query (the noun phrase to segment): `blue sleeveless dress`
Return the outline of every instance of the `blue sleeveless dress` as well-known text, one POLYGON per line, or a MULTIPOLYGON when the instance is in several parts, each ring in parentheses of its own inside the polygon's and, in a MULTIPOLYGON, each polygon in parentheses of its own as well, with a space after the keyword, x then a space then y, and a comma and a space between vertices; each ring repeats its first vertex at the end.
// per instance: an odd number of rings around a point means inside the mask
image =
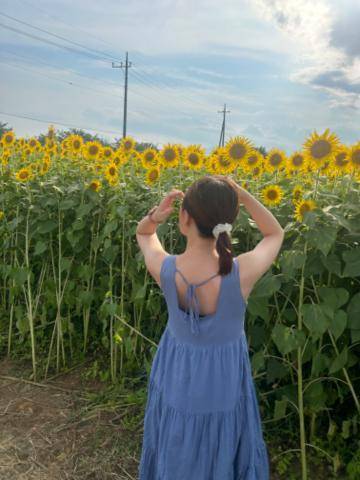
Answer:
POLYGON ((148 383, 148 393, 144 421, 144 434, 139 469, 139 480, 269 480, 269 459, 264 439, 244 328, 245 304, 240 288, 238 259, 233 258, 233 267, 229 274, 222 276, 216 312, 209 315, 199 316, 199 305, 195 289, 218 274, 198 284, 190 284, 176 266, 176 255, 168 255, 162 262, 160 277, 161 286, 168 308, 168 320, 154 356, 148 383), (189 311, 185 312, 179 305, 175 281, 177 271, 187 284, 187 304, 189 311))

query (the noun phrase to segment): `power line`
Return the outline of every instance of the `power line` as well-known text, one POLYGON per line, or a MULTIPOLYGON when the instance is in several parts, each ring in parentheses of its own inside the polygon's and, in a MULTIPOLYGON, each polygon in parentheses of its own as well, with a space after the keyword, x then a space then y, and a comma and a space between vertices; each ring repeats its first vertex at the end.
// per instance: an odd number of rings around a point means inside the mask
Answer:
POLYGON ((110 59, 114 60, 114 57, 106 53, 86 46, 78 42, 76 42, 63 36, 53 33, 45 29, 41 28, 12 16, 6 14, 0 11, 0 15, 15 22, 19 23, 26 26, 51 36, 69 43, 76 46, 84 49, 93 54, 95 53, 100 59, 104 59, 104 57, 107 62, 109 58, 110 59))
MULTIPOLYGON (((53 68, 60 68, 69 73, 73 74, 77 76, 96 81, 100 81, 100 79, 82 74, 68 69, 65 69, 61 66, 57 66, 53 64, 36 59, 37 62, 45 66, 53 68)), ((136 96, 143 98, 157 106, 159 110, 166 108, 167 112, 169 107, 163 107, 155 100, 153 98, 146 95, 133 89, 134 87, 129 88, 129 85, 127 90, 136 96)), ((5 52, 5 54, 13 56, 18 58, 23 59, 28 62, 30 62, 28 58, 22 55, 11 52, 5 52)), ((112 82, 101 80, 105 84, 110 86, 113 88, 117 86, 112 82)), ((124 99, 121 95, 116 94, 119 98, 124 99)), ((182 111, 176 110, 178 111, 188 116, 188 113, 181 112, 182 111)), ((132 114, 135 115, 140 115, 133 111, 132 114)), ((20 66, 15 66, 20 69, 20 66)), ((29 69, 29 71, 36 72, 29 69)), ((41 73, 36 71, 39 75, 41 73)), ((102 92, 105 94, 106 92, 102 92)))
MULTIPOLYGON (((75 42, 66 37, 55 34, 44 29, 40 28, 16 18, 0 12, 1 15, 12 20, 35 29, 42 32, 60 39, 81 48, 88 50, 91 54, 58 43, 23 31, 7 25, 0 24, 2 27, 15 32, 46 43, 78 54, 82 54, 92 58, 100 59, 107 62, 109 60, 103 56, 105 56, 113 60, 115 57, 104 52, 87 47, 79 42, 75 42), (95 57, 92 52, 95 52, 95 57)), ((176 95, 177 100, 189 107, 189 103, 193 107, 195 103, 208 112, 212 111, 209 106, 200 102, 195 99, 186 98, 183 94, 180 95, 172 90, 174 88, 170 86, 172 95, 176 95)), ((159 87, 153 82, 146 79, 140 74, 137 71, 135 74, 136 78, 147 86, 151 86, 152 89, 156 91, 159 90, 162 99, 164 95, 164 88, 159 87)), ((165 88, 170 89, 166 84, 165 88)))
POLYGON ((59 48, 68 51, 79 54, 80 55, 84 55, 90 58, 99 60, 99 57, 89 53, 80 51, 80 50, 64 45, 58 43, 51 40, 28 33, 16 28, 0 23, 0 27, 1 27, 19 34, 45 43, 59 48))
MULTIPOLYGON (((67 69, 62 66, 51 64, 47 62, 41 61, 37 57, 36 62, 48 67, 54 68, 58 68, 64 71, 77 76, 88 79, 97 81, 101 81, 104 84, 111 86, 113 88, 117 86, 114 82, 110 82, 99 78, 100 77, 94 77, 83 74, 82 73, 67 69)), ((29 61, 30 59, 26 56, 11 52, 2 52, 2 53, 23 59, 32 65, 34 65, 30 62, 29 61)))
POLYGON ((93 35, 93 33, 91 33, 91 34, 77 25, 69 21, 68 19, 65 21, 58 16, 53 14, 42 8, 41 8, 37 5, 32 4, 25 0, 16 0, 19 2, 23 4, 27 5, 33 9, 35 9, 40 12, 51 18, 52 18, 66 26, 67 27, 72 26, 77 29, 75 30, 81 31, 84 33, 93 40, 97 40, 113 49, 115 47, 114 46, 102 39, 98 37, 93 35))
POLYGON ((91 87, 87 87, 73 82, 57 78, 57 77, 46 74, 37 70, 27 68, 21 65, 17 65, 5 62, 0 62, 8 66, 13 67, 39 75, 49 79, 54 80, 58 82, 64 83, 68 85, 77 87, 84 90, 87 90, 102 94, 103 95, 111 96, 115 96, 121 98, 122 100, 122 96, 121 96, 107 92, 95 89, 91 87))
POLYGON ((213 110, 207 105, 194 99, 187 97, 182 94, 178 92, 174 91, 174 87, 168 87, 163 81, 158 85, 150 80, 147 75, 144 79, 144 74, 139 73, 139 71, 134 71, 133 75, 140 81, 146 84, 150 87, 157 91, 159 91, 162 98, 164 97, 164 93, 169 92, 169 94, 175 97, 179 101, 183 103, 188 109, 190 104, 192 108, 197 105, 198 105, 205 111, 213 113, 213 110))
MULTIPOLYGON (((206 110, 213 112, 208 105, 196 99, 189 97, 185 96, 184 94, 180 94, 181 97, 192 104, 192 106, 195 102, 197 104, 206 110)), ((170 88, 171 89, 171 93, 173 93, 174 85, 163 79, 162 80, 158 80, 159 85, 161 85, 164 87, 168 89, 170 88)), ((143 55, 139 53, 136 53, 135 56, 137 55, 146 59, 146 56, 143 55)), ((147 73, 143 72, 145 76, 148 77, 147 73)), ((178 96, 179 96, 179 93, 174 93, 178 96)), ((176 84, 175 89, 177 86, 176 84)), ((160 87, 155 86, 158 88, 160 87)))
MULTIPOLYGON (((156 89, 146 82, 144 81, 135 74, 135 72, 132 73, 132 74, 137 80, 148 88, 152 88, 156 95, 162 99, 163 100, 164 100, 164 96, 166 96, 166 92, 165 95, 163 91, 161 94, 161 88, 159 93, 157 90, 158 89, 156 89)), ((189 112, 185 112, 177 107, 175 107, 177 111, 183 114, 188 115, 189 115, 189 112)), ((154 103, 158 106, 159 106, 159 102, 155 100, 154 103)), ((167 109, 169 110, 169 106, 167 109)), ((169 100, 172 101, 172 99, 169 100)))
MULTIPOLYGON (((113 55, 110 55, 106 52, 91 48, 79 42, 76 42, 64 36, 52 33, 45 29, 41 28, 12 16, 0 12, 0 15, 26 26, 37 30, 41 32, 67 42, 71 44, 84 49, 91 53, 91 58, 95 57, 107 62, 108 59, 117 60, 113 55)), ((173 92, 173 86, 169 86, 169 83, 163 81, 160 83, 168 89, 171 88, 171 94, 176 95, 178 100, 185 102, 194 106, 195 103, 208 112, 212 111, 207 104, 200 102, 196 99, 184 96, 184 94, 180 94, 173 92)), ((29 36, 36 39, 60 48, 64 48, 70 51, 80 54, 85 54, 86 52, 79 51, 79 50, 67 47, 40 37, 35 36, 9 26, 1 25, 2 26, 18 33, 29 36)), ((144 80, 154 88, 160 90, 163 98, 164 88, 159 87, 147 78, 144 80)), ((142 75, 137 72, 137 78, 142 75)), ((143 58, 147 58, 145 56, 139 53, 143 58)), ((144 79, 143 74, 141 79, 144 79)))
POLYGON ((48 125, 52 124, 55 125, 65 126, 65 127, 78 129, 85 130, 89 130, 98 133, 105 133, 117 135, 119 134, 119 132, 104 130, 100 130, 96 128, 90 127, 83 127, 76 125, 68 123, 64 123, 56 121, 40 119, 36 117, 25 115, 17 114, 6 112, 0 111, 0 114, 3 115, 17 118, 22 119, 39 122, 41 123, 45 123, 48 125))

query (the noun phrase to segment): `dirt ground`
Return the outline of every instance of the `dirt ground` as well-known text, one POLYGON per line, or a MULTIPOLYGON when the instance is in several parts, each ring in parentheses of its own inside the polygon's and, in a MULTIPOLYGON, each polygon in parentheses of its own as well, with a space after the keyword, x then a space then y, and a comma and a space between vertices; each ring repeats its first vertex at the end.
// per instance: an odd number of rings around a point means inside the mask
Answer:
POLYGON ((142 417, 131 412, 132 404, 120 403, 114 405, 110 408, 104 397, 103 405, 99 404, 99 395, 104 388, 104 384, 98 381, 84 379, 79 368, 38 383, 20 379, 16 377, 28 378, 13 361, 0 360, 0 480, 105 480, 110 479, 137 480, 138 448, 142 434, 142 417), (136 423, 129 428, 127 418, 136 419, 136 423))

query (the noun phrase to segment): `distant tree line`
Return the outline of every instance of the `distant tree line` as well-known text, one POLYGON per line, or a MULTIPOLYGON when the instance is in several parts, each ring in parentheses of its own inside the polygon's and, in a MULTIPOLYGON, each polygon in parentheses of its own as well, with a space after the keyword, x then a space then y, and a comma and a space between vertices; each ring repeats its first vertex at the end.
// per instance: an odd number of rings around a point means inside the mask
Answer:
MULTIPOLYGON (((60 130, 56 131, 55 136, 58 142, 62 142, 67 136, 72 135, 78 135, 83 138, 84 142, 92 141, 96 141, 100 142, 104 146, 112 146, 118 148, 121 142, 121 138, 115 139, 116 140, 112 143, 101 137, 96 134, 95 135, 88 133, 81 129, 71 128, 73 129, 60 130)), ((148 148, 152 148, 158 150, 157 145, 149 142, 141 142, 136 144, 136 150, 141 152, 148 148)), ((6 123, 0 121, 0 137, 6 132, 13 129, 6 123)), ((45 143, 46 135, 42 133, 35 137, 43 146, 45 143)), ((264 146, 254 148, 267 157, 267 152, 264 146)))

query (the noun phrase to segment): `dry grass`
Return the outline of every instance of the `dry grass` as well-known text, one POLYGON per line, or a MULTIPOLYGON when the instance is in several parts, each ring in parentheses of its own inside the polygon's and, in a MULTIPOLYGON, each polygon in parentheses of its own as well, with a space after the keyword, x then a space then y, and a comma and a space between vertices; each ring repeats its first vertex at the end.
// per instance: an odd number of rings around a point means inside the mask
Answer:
POLYGON ((118 479, 129 480, 137 479, 138 459, 142 433, 142 412, 138 405, 119 398, 115 403, 99 402, 106 387, 101 382, 84 380, 80 369, 56 377, 44 383, 36 383, 18 378, 24 375, 19 364, 4 359, 0 364, 0 480, 92 480, 118 479))

